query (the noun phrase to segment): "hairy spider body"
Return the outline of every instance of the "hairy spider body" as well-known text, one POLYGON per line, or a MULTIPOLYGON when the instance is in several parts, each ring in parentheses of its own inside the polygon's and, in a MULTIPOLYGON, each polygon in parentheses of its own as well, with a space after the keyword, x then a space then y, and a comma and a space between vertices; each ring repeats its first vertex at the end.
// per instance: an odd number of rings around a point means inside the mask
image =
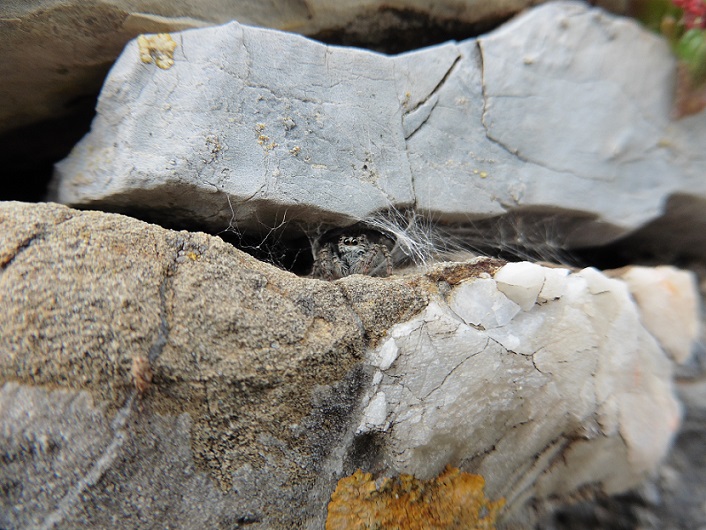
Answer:
POLYGON ((341 235, 338 240, 323 244, 317 253, 314 265, 313 275, 321 279, 334 280, 353 274, 359 274, 383 276, 389 276, 392 272, 392 259, 388 247, 381 243, 374 243, 364 234, 356 235, 341 235))

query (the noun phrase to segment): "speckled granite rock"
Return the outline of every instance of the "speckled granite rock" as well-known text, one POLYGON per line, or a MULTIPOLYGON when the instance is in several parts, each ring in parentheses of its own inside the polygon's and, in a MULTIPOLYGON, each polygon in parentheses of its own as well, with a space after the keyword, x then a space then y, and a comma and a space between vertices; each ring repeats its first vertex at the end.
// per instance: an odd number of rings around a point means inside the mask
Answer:
MULTIPOLYGON (((299 278, 262 263, 205 234, 167 231, 126 217, 73 211, 61 206, 6 203, 1 208, 0 299, 5 308, 0 319, 0 379, 5 383, 2 412, 2 452, 14 456, 0 467, 4 491, 1 527, 15 528, 59 522, 68 527, 101 527, 139 507, 125 527, 154 526, 166 515, 182 513, 194 519, 174 520, 184 528, 258 519, 262 528, 291 528, 292 522, 321 516, 334 477, 328 459, 341 442, 367 376, 359 366, 365 353, 366 338, 424 306, 419 295, 401 282, 389 285, 387 319, 364 318, 372 327, 365 329, 354 307, 335 284, 299 278), (135 402, 131 370, 136 357, 148 358, 153 374, 151 391, 135 402), (53 476, 55 457, 80 471, 53 476), (181 499, 195 484, 204 484, 184 506, 181 499)), ((371 288, 359 284, 351 290, 366 301, 371 288)))

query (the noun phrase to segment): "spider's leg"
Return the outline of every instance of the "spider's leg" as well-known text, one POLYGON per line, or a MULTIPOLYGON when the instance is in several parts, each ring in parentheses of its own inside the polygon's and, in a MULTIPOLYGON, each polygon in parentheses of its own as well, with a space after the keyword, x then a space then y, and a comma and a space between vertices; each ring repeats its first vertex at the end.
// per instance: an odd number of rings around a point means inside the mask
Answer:
POLYGON ((327 249, 323 248, 317 252, 314 260, 312 272, 312 276, 318 278, 323 277, 324 268, 323 263, 327 257, 328 253, 327 249))
POLYGON ((312 273, 314 277, 330 280, 338 279, 343 276, 342 269, 342 265, 339 258, 331 251, 330 247, 324 246, 326 247, 321 248, 315 260, 312 273))
POLYGON ((393 263, 391 254, 387 246, 383 244, 380 245, 385 261, 386 267, 386 276, 391 276, 393 269, 393 263))
POLYGON ((372 276, 381 276, 383 277, 392 275, 393 266, 393 262, 391 254, 387 246, 383 244, 377 244, 373 247, 374 255, 374 262, 371 262, 372 268, 368 273, 372 276))
POLYGON ((356 272, 363 274, 376 276, 383 263, 387 264, 386 265, 387 274, 379 274, 382 275, 387 275, 391 274, 391 259, 389 256, 389 252, 386 246, 379 244, 375 244, 370 247, 362 254, 360 259, 357 263, 356 272))
POLYGON ((350 274, 347 266, 339 257, 339 256, 334 254, 331 261, 332 263, 332 267, 334 276, 335 277, 331 279, 338 279, 346 276, 350 274))

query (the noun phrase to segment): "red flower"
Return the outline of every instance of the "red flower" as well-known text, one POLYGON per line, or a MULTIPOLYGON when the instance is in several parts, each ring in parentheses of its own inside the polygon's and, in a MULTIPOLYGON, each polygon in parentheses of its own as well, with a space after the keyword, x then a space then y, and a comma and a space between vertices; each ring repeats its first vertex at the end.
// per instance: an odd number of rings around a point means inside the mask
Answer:
POLYGON ((674 5, 682 9, 684 13, 683 19, 685 27, 688 29, 706 29, 706 0, 672 0, 674 5))

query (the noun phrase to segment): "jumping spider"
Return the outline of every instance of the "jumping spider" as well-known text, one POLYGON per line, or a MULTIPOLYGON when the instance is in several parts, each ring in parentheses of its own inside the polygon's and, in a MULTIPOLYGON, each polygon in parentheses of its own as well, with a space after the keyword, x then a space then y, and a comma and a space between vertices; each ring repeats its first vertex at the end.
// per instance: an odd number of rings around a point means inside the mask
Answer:
POLYGON ((389 248, 385 244, 372 241, 365 233, 355 235, 343 234, 336 239, 323 243, 316 253, 313 271, 315 277, 329 280, 333 280, 354 274, 362 274, 374 276, 389 276, 392 272, 392 259, 389 248))

